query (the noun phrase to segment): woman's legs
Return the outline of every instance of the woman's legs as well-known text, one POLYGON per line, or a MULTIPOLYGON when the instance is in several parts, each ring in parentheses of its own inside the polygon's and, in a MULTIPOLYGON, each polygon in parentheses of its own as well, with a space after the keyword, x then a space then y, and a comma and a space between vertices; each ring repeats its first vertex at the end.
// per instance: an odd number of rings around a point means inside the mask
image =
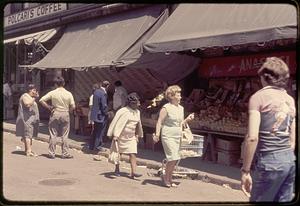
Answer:
POLYGON ((135 176, 133 175, 136 174, 136 169, 137 165, 136 160, 136 155, 134 154, 129 154, 130 158, 131 170, 131 176, 135 176))
POLYGON ((172 176, 175 166, 177 162, 177 160, 172 160, 174 161, 168 161, 166 165, 165 175, 165 179, 166 183, 167 183, 171 184, 172 182, 172 176))
POLYGON ((36 154, 32 152, 32 146, 31 148, 32 143, 32 139, 30 138, 23 137, 23 140, 22 140, 24 143, 26 156, 37 156, 36 154))

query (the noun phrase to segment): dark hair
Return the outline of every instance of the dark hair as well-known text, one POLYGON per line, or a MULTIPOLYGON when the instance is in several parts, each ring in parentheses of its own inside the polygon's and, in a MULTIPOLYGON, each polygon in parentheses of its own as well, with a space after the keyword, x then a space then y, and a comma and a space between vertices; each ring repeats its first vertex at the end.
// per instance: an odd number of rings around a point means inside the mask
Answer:
POLYGON ((127 97, 128 103, 136 103, 141 100, 140 99, 139 95, 135 92, 130 93, 127 97))
POLYGON ((99 89, 99 84, 98 83, 94 83, 92 87, 92 92, 93 92, 97 89, 99 89))
POLYGON ((121 86, 122 86, 122 82, 118 80, 117 82, 116 80, 114 84, 116 87, 121 86))
POLYGON ((110 84, 110 82, 106 80, 104 80, 101 85, 103 86, 101 87, 108 87, 110 84))
POLYGON ((59 87, 64 86, 65 85, 65 81, 63 77, 59 76, 58 76, 54 78, 54 84, 55 84, 59 87))
POLYGON ((28 92, 34 89, 36 89, 36 86, 33 84, 28 84, 26 88, 27 93, 28 92))
POLYGON ((264 78, 264 79, 267 83, 267 84, 271 86, 284 87, 287 85, 289 77, 289 69, 285 62, 281 59, 277 57, 268 57, 270 58, 266 58, 266 60, 259 70, 258 71, 258 75, 264 78))

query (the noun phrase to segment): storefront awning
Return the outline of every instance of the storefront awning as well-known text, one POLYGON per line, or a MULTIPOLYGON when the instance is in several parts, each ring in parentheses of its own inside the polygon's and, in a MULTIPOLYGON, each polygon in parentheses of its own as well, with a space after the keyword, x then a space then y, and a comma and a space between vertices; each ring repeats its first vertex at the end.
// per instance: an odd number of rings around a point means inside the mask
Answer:
POLYGON ((32 44, 33 40, 37 40, 39 42, 45 42, 52 38, 57 32, 58 30, 57 28, 53 28, 53 29, 46 30, 34 33, 29 34, 8 39, 4 40, 4 44, 16 42, 14 43, 18 44, 20 40, 24 40, 25 44, 29 44, 28 45, 32 44))
POLYGON ((166 52, 190 50, 194 49, 210 47, 226 47, 235 45, 239 45, 251 43, 260 43, 280 39, 297 38, 297 10, 293 5, 287 4, 200 4, 179 4, 175 10, 167 20, 157 31, 152 37, 148 39, 144 47, 148 52, 166 52))
POLYGON ((77 70, 83 70, 93 68, 99 68, 115 66, 125 66, 139 58, 142 52, 142 45, 140 45, 140 39, 143 39, 145 34, 158 23, 162 24, 164 20, 169 16, 166 7, 163 5, 157 5, 139 9, 120 13, 86 21, 78 22, 68 25, 62 37, 50 52, 40 61, 33 65, 27 65, 26 67, 43 69, 52 68, 69 68, 77 70), (124 58, 128 60, 127 63, 124 58))

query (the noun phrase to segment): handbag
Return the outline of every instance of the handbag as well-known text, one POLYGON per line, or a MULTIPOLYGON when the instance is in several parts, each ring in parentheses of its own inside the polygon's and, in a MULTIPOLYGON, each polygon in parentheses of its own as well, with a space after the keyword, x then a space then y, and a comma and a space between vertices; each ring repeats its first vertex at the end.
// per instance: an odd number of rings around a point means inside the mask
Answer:
POLYGON ((181 142, 181 144, 185 145, 183 144, 189 144, 193 141, 194 137, 189 126, 188 125, 187 123, 184 127, 183 125, 182 137, 181 142))
POLYGON ((120 155, 118 149, 118 142, 114 140, 112 140, 111 147, 110 146, 110 151, 108 159, 108 162, 114 164, 119 164, 120 159, 120 155))

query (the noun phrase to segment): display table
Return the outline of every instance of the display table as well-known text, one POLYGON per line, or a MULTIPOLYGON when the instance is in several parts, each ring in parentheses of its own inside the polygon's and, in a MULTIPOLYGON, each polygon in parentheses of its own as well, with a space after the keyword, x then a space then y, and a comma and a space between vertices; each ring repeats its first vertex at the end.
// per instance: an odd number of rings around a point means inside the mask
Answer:
MULTIPOLYGON (((243 141, 245 134, 236 133, 230 132, 224 132, 208 130, 203 129, 195 128, 195 124, 191 123, 192 124, 189 124, 191 129, 193 133, 205 136, 204 141, 204 147, 202 159, 209 159, 214 162, 218 161, 217 160, 217 154, 218 152, 216 148, 216 140, 218 136, 231 137, 229 138, 234 140, 232 141, 239 141, 239 142, 243 141)), ((157 120, 152 119, 148 118, 142 117, 142 125, 145 127, 151 128, 154 130, 155 129, 157 120)))
POLYGON ((91 134, 91 129, 92 129, 91 125, 88 124, 88 114, 89 108, 87 107, 78 107, 77 106, 76 111, 74 114, 74 127, 76 134, 79 134, 87 136, 91 134))

